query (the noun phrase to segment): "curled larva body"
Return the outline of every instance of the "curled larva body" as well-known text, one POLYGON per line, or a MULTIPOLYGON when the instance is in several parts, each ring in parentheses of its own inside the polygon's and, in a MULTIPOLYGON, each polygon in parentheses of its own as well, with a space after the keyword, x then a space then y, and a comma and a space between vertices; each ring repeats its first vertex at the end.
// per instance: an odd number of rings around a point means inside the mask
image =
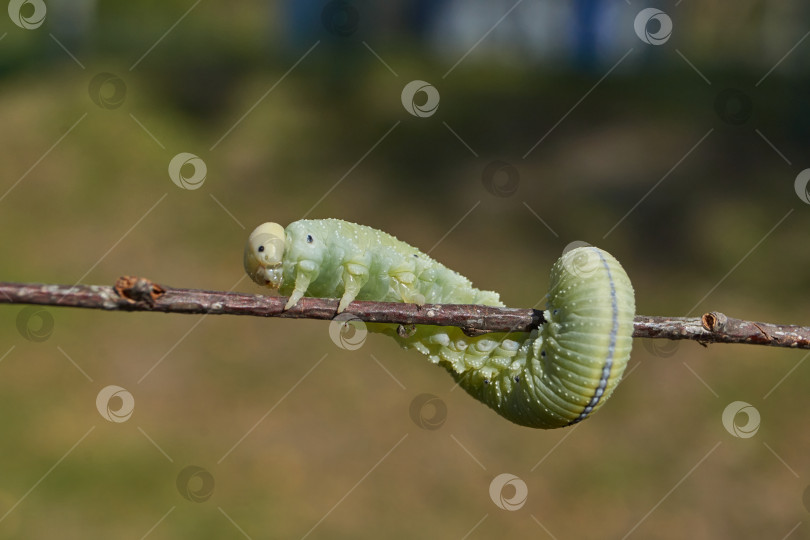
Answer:
POLYGON ((552 268, 545 321, 541 328, 530 333, 493 333, 469 338, 456 327, 419 327, 411 337, 403 338, 388 329, 383 330, 407 348, 415 348, 447 369, 466 391, 504 417, 518 424, 538 428, 555 428, 574 424, 588 417, 602 406, 619 383, 630 356, 635 307, 633 290, 628 276, 615 258, 600 249, 590 246, 575 249, 565 254, 552 268))
MULTIPOLYGON (((622 266, 610 254, 589 245, 566 252, 553 266, 544 325, 533 332, 492 333, 470 338, 457 327, 419 326, 408 338, 399 335, 394 324, 367 324, 370 331, 388 334, 406 348, 413 348, 447 369, 467 392, 516 424, 539 428, 563 427, 581 421, 600 408, 619 383, 630 355, 635 306, 632 285, 622 266)), ((290 296, 289 308, 303 296, 341 297, 340 312, 353 300, 479 304, 503 306, 495 292, 477 290, 467 279, 392 236, 375 229, 338 220, 301 220, 283 228, 276 224, 263 224, 252 233, 245 250, 245 268, 253 280, 290 296)))

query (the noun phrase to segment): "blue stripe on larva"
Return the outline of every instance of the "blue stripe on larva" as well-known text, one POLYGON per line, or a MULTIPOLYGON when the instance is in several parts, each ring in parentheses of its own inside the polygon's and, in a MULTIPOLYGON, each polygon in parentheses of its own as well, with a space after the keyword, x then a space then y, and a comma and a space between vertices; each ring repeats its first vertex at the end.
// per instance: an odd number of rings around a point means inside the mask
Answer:
POLYGON ((577 418, 572 421, 569 425, 577 423, 585 419, 594 409, 603 395, 610 375, 613 363, 619 324, 618 323, 618 306, 614 281, 607 261, 598 249, 592 249, 600 258, 605 269, 610 287, 612 325, 609 337, 609 346, 599 382, 588 404, 583 410, 577 418))

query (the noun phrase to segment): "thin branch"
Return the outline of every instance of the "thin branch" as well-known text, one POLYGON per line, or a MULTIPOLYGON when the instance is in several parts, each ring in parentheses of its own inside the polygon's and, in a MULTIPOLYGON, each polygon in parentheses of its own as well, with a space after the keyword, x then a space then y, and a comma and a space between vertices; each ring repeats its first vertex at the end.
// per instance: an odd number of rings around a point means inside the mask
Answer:
MULTIPOLYGON (((0 303, 15 304, 31 304, 122 311, 149 311, 192 314, 222 314, 330 320, 335 317, 339 299, 304 298, 293 308, 283 311, 287 298, 239 293, 176 288, 161 286, 143 278, 121 277, 114 286, 33 284, 0 282, 0 303)), ((528 332, 545 323, 542 311, 530 309, 502 308, 476 305, 438 304, 419 305, 404 303, 352 302, 345 312, 367 322, 407 325, 420 324, 461 327, 469 336, 490 332, 528 332)), ((694 340, 703 343, 739 343, 810 349, 810 327, 764 323, 735 319, 718 312, 711 312, 699 317, 635 316, 633 337, 694 340)))

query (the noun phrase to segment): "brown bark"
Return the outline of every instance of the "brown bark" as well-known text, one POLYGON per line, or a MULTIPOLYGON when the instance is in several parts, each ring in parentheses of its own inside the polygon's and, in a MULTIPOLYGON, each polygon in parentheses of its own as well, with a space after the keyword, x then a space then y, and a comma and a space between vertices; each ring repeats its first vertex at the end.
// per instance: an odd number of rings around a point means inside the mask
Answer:
MULTIPOLYGON (((218 315, 222 314, 330 320, 335 317, 339 301, 335 299, 304 298, 293 308, 283 311, 287 298, 239 293, 176 288, 158 285, 144 278, 121 277, 114 286, 29 284, 0 282, 0 303, 42 305, 123 311, 153 311, 157 312, 218 315)), ((421 306, 406 303, 352 302, 345 311, 366 322, 393 323, 404 325, 421 324, 461 327, 470 336, 488 332, 529 331, 544 323, 542 311, 530 309, 502 308, 475 305, 431 304, 421 306)), ((633 337, 660 338, 674 340, 688 339, 704 343, 739 343, 810 349, 810 327, 755 322, 732 318, 718 312, 709 312, 700 317, 635 316, 633 337)))

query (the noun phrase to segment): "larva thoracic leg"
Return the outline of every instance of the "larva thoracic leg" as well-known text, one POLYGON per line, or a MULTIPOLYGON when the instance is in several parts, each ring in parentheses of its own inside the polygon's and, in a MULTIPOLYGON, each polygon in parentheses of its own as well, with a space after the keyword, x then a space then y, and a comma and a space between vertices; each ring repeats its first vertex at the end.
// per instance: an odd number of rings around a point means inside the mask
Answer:
POLYGON ((343 277, 344 289, 337 312, 342 313, 346 308, 358 295, 369 279, 369 272, 368 267, 361 264, 351 262, 344 264, 343 277))
POLYGON ((298 303, 301 298, 306 295, 311 283, 318 276, 318 269, 311 261, 305 260, 299 262, 296 267, 293 290, 289 293, 289 300, 285 306, 285 310, 289 309, 298 303))
MULTIPOLYGON (((623 268, 610 254, 589 245, 566 252, 553 266, 544 325, 533 332, 492 333, 470 338, 457 327, 418 326, 413 334, 402 338, 393 324, 367 324, 369 331, 389 334, 405 348, 413 348, 447 369, 462 388, 502 416, 518 424, 540 428, 562 427, 581 421, 600 408, 619 383, 630 355, 635 305, 632 286, 623 268)), ((470 281, 396 238, 374 229, 336 219, 295 221, 285 229, 276 224, 263 224, 252 233, 245 248, 245 269, 255 282, 291 296, 286 308, 294 306, 302 296, 341 298, 339 312, 353 300, 478 304, 502 306, 497 293, 475 289, 470 281)))

